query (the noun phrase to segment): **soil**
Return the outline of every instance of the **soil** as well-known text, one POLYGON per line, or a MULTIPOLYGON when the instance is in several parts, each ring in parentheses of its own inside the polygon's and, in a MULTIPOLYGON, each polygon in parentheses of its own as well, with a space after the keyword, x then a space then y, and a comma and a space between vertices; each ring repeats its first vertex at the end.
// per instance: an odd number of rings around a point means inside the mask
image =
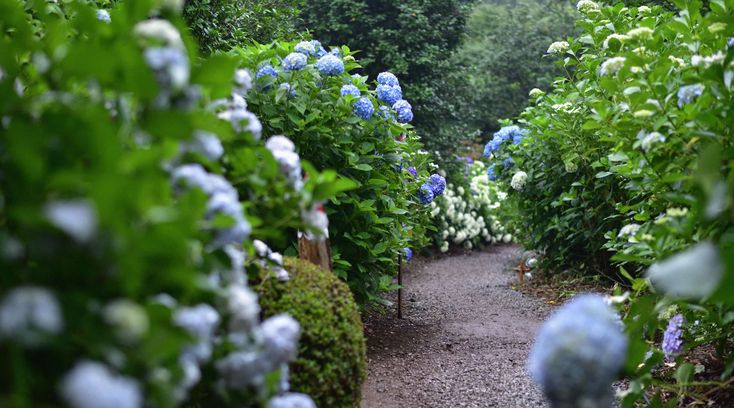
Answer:
MULTIPOLYGON (((403 278, 404 292, 403 319, 397 319, 395 303, 381 314, 371 313, 365 317, 365 331, 368 342, 368 377, 363 389, 362 407, 546 407, 547 403, 527 373, 526 360, 536 331, 552 307, 541 300, 513 290, 511 286, 517 280, 513 269, 520 261, 523 252, 514 246, 498 246, 483 251, 450 256, 435 260, 418 259, 406 267, 403 278)), ((396 301, 393 293, 388 299, 396 301)))

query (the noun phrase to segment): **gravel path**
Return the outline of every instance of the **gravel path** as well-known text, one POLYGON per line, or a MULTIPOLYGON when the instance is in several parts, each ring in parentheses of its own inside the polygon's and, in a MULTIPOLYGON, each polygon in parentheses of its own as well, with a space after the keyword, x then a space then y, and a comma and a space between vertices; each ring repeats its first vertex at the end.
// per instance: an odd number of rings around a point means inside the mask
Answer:
POLYGON ((547 407, 541 394, 526 373, 526 360, 535 332, 550 310, 540 300, 523 295, 509 288, 515 275, 512 269, 519 261, 522 252, 515 246, 503 246, 464 255, 457 255, 433 261, 416 260, 404 274, 404 320, 397 319, 393 309, 384 315, 366 317, 365 330, 368 340, 368 378, 363 389, 362 408, 387 407, 547 407))

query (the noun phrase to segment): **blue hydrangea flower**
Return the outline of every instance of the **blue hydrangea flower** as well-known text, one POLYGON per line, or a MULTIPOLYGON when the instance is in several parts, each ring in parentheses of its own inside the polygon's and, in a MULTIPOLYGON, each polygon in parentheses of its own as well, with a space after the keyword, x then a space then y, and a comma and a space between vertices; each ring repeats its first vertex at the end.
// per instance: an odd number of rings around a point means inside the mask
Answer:
POLYGON ((340 91, 342 96, 351 95, 355 97, 360 97, 361 95, 359 88, 354 85, 350 84, 342 86, 341 91, 340 91))
POLYGON ((697 84, 680 87, 677 94, 678 98, 678 107, 681 108, 685 105, 690 103, 696 98, 700 96, 703 92, 703 86, 697 84))
POLYGON ((672 360, 683 351, 682 328, 685 322, 683 315, 677 314, 670 319, 667 327, 664 333, 662 344, 662 349, 667 360, 671 361, 672 360))
POLYGON ((734 37, 730 37, 728 40, 727 45, 728 48, 734 48, 734 37))
POLYGON ((103 9, 98 9, 96 12, 96 18, 100 21, 107 23, 111 23, 111 17, 108 11, 103 9))
POLYGON ((379 116, 389 120, 396 120, 396 118, 394 114, 389 107, 383 105, 379 107, 379 108, 378 114, 379 116))
POLYGON ((343 73, 345 68, 343 62, 340 58, 335 56, 331 54, 327 54, 318 59, 315 65, 320 72, 325 75, 338 75, 343 73))
POLYGON ((628 342, 618 315, 605 301, 603 296, 595 294, 578 295, 554 313, 543 325, 538 333, 529 358, 529 369, 533 378, 540 386, 553 407, 610 407, 614 397, 614 392, 611 386, 625 362, 627 354, 628 342))
POLYGON ((293 52, 286 56, 283 60, 283 65, 286 71, 295 71, 303 69, 307 63, 307 57, 305 54, 298 52, 293 52))
POLYGON ((515 144, 519 144, 524 138, 527 134, 527 130, 526 129, 522 129, 517 132, 513 133, 512 138, 512 143, 515 144))
POLYGON ((332 49, 331 47, 330 53, 335 56, 340 57, 341 57, 341 50, 339 48, 335 47, 334 47, 332 49))
POLYGON ((406 100, 402 99, 393 104, 393 109, 397 112, 397 116, 398 122, 402 123, 406 123, 410 122, 413 118, 412 107, 406 100))
POLYGON ((373 115, 374 111, 374 107, 372 103, 369 98, 365 97, 361 97, 361 98, 354 102, 353 110, 356 115, 361 118, 365 120, 369 119, 373 115))
POLYGON ((413 256, 413 252, 410 248, 406 247, 405 249, 404 247, 404 257, 406 262, 410 262, 413 256))
POLYGON ((403 123, 408 123, 412 121, 414 116, 412 110, 408 109, 403 109, 405 110, 398 111, 398 119, 397 117, 398 122, 403 123))
POLYGON ((445 178, 438 174, 432 174, 429 178, 428 182, 431 186, 433 190, 434 197, 440 196, 444 191, 446 187, 446 182, 445 178))
POLYGON ((269 76, 277 77, 278 75, 277 71, 270 65, 264 65, 264 66, 260 68, 256 74, 256 79, 258 79, 266 75, 271 75, 269 76))
POLYGON ((511 157, 507 157, 503 162, 503 166, 506 170, 507 169, 514 167, 515 163, 513 159, 511 157))
MULTIPOLYGON (((302 41, 297 44, 294 48, 295 51, 306 55, 315 55, 316 51, 318 48, 313 43, 313 41, 309 42, 305 41, 302 41)), ((320 47, 320 43, 317 42, 319 47, 320 47)))
POLYGON ((317 57, 321 57, 327 53, 323 46, 322 45, 318 40, 311 40, 310 42, 313 46, 315 50, 315 54, 313 54, 317 57))
POLYGON ((414 166, 409 166, 407 169, 408 172, 415 178, 417 178, 418 175, 417 170, 414 166))
POLYGON ((399 82, 397 77, 393 74, 389 72, 383 72, 377 75, 377 82, 382 85, 395 86, 399 86, 399 82))
POLYGON ((487 172, 488 178, 490 181, 494 181, 498 180, 498 176, 496 173, 494 164, 490 164, 488 167, 487 172))
POLYGON ((391 106, 402 98, 402 91, 400 87, 398 86, 383 85, 381 84, 376 87, 377 98, 391 106))
POLYGON ((279 89, 280 88, 286 89, 286 95, 292 97, 296 96, 296 91, 294 87, 289 83, 282 83, 279 85, 279 89))
POLYGON ((417 193, 419 201, 423 204, 430 204, 434 198, 433 189, 431 185, 425 182, 419 189, 418 193, 417 193))

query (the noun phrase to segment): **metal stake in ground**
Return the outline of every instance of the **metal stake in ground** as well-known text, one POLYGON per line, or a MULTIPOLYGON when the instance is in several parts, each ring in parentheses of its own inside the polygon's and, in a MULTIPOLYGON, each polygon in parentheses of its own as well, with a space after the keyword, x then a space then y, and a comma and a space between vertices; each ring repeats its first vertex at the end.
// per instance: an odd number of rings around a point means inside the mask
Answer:
POLYGON ((402 313, 402 294, 403 290, 402 285, 402 254, 399 253, 398 256, 398 300, 397 315, 399 320, 403 318, 402 313))

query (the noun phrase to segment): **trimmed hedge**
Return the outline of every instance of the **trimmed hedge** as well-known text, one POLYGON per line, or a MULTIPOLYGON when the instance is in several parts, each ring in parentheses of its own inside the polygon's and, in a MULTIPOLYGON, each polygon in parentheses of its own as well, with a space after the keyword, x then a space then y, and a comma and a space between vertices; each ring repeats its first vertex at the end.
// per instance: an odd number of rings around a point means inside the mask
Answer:
POLYGON ((287 312, 300 323, 303 331, 300 339, 297 360, 289 366, 292 391, 309 394, 319 407, 353 407, 358 405, 361 399, 361 386, 366 377, 366 348, 360 314, 349 287, 332 273, 324 270, 308 262, 293 258, 286 258, 283 263, 290 275, 290 280, 285 282, 278 281, 267 274, 262 275, 260 283, 255 286, 260 298, 260 304, 265 317, 287 312))

